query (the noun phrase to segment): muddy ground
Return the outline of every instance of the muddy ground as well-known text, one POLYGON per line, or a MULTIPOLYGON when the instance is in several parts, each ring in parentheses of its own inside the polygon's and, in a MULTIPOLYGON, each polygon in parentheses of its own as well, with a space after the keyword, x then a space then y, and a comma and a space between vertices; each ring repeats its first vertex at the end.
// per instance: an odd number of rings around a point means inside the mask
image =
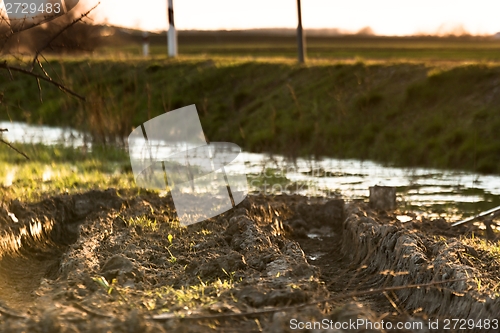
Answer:
POLYGON ((33 205, 14 201, 0 204, 0 332, 284 332, 293 331, 330 332, 459 332, 460 325, 446 329, 446 319, 468 319, 463 332, 495 332, 493 320, 500 319, 500 262, 482 248, 457 237, 482 237, 482 231, 474 226, 451 227, 443 220, 414 219, 406 223, 398 222, 396 213, 372 211, 365 203, 345 203, 341 199, 325 201, 297 196, 249 197, 236 208, 218 217, 183 228, 176 220, 171 198, 155 194, 110 190, 52 197, 33 205), (359 319, 369 320, 373 326, 344 326, 359 319), (388 329, 387 323, 395 325, 399 322, 406 323, 408 329, 388 329), (428 323, 437 321, 440 327, 427 328, 428 323), (489 331, 483 326, 487 319, 491 322, 489 331), (384 321, 385 327, 375 326, 384 321))

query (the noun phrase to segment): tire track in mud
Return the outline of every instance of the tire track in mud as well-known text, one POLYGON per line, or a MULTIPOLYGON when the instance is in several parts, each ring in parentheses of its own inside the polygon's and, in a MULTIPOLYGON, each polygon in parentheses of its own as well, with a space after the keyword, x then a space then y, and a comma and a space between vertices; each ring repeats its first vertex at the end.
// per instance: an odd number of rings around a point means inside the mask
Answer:
POLYGON ((4 303, 6 307, 18 310, 24 310, 28 305, 35 304, 37 298, 33 293, 38 287, 42 278, 47 277, 47 271, 52 266, 57 265, 59 258, 55 257, 53 258, 39 259, 33 256, 20 254, 18 255, 8 255, 2 258, 0 262, 0 300, 4 303))
POLYGON ((33 292, 38 286, 42 278, 46 276, 52 266, 57 264, 60 254, 59 245, 51 241, 50 234, 53 229, 53 222, 47 219, 42 223, 38 220, 32 219, 29 222, 23 221, 18 222, 18 225, 10 225, 2 230, 2 236, 0 236, 0 301, 8 307, 16 309, 23 309, 26 305, 34 302, 35 298, 33 292))
MULTIPOLYGON (((447 284, 445 289, 402 290, 389 294, 399 313, 383 294, 309 307, 295 311, 280 311, 279 306, 298 305, 353 291, 446 280, 465 276, 480 277, 485 281, 498 282, 498 261, 486 268, 478 266, 485 254, 453 237, 466 232, 466 228, 452 229, 441 221, 416 221, 400 224, 391 213, 377 213, 362 204, 352 203, 345 205, 342 200, 316 201, 297 196, 263 197, 249 197, 234 210, 215 219, 197 224, 181 230, 169 229, 168 223, 163 224, 163 233, 146 232, 139 227, 126 226, 121 219, 110 213, 114 211, 129 217, 148 216, 154 219, 165 218, 170 201, 153 194, 122 200, 113 190, 50 198, 39 203, 26 205, 15 201, 0 211, 0 306, 20 311, 39 306, 36 318, 44 318, 43 310, 54 303, 54 292, 64 292, 60 313, 70 310, 75 299, 86 303, 87 308, 97 309, 99 305, 109 306, 110 295, 100 292, 90 277, 95 274, 118 279, 118 283, 135 285, 133 293, 159 286, 189 287, 203 281, 224 280, 229 272, 242 279, 232 290, 220 295, 220 303, 210 311, 242 312, 272 307, 278 308, 275 315, 260 315, 258 325, 253 321, 217 321, 227 329, 237 326, 246 331, 290 332, 289 319, 293 317, 307 319, 323 316, 334 321, 362 318, 376 321, 383 317, 392 320, 424 320, 428 317, 487 319, 500 313, 499 297, 494 298, 487 286, 479 292, 471 280, 447 284), (177 246, 165 251, 166 235, 170 232, 182 238, 177 246), (39 294, 45 279, 58 281, 39 294), (8 220, 7 210, 19 219, 18 224, 8 220), (168 263, 173 254, 176 258, 176 264, 168 263), (432 236, 441 236, 442 240, 436 240, 432 236)), ((193 322, 156 324, 146 320, 151 313, 146 311, 142 313, 115 305, 116 315, 102 317, 97 325, 102 331, 132 332, 176 330, 207 332, 205 326, 193 326, 193 322)), ((93 315, 91 311, 73 316, 83 323, 71 332, 94 332, 89 320, 93 315)), ((29 321, 15 321, 19 332, 25 331, 29 321)), ((58 319, 49 319, 66 327, 69 321, 61 314, 58 319)), ((141 305, 142 298, 131 298, 134 306, 141 305)), ((174 304, 169 306, 174 309, 181 306, 174 304)), ((56 331, 48 328, 42 332, 56 331)))
POLYGON ((298 213, 295 217, 285 222, 292 238, 298 241, 311 264, 320 268, 322 278, 330 292, 337 294, 373 289, 431 283, 440 281, 465 279, 467 280, 445 283, 439 288, 405 289, 385 294, 357 298, 356 302, 366 308, 373 318, 381 318, 394 321, 420 321, 425 324, 429 318, 449 319, 454 318, 478 320, 496 320, 500 311, 500 301, 497 290, 484 288, 479 292, 475 278, 485 281, 484 285, 493 286, 499 282, 500 266, 497 261, 485 271, 484 265, 474 265, 468 258, 474 258, 476 263, 486 259, 487 255, 460 241, 457 237, 471 232, 471 228, 480 233, 475 226, 452 229, 450 225, 442 220, 430 221, 414 221, 406 224, 400 223, 393 214, 383 212, 379 214, 363 204, 347 204, 341 218, 339 201, 334 201, 324 204, 298 205, 295 209, 298 213), (337 211, 330 208, 337 203, 337 211), (435 240, 437 235, 441 240, 435 240))
POLYGON ((11 203, 11 207, 0 206, 0 223, 1 227, 0 236, 0 307, 24 310, 30 307, 36 307, 39 302, 44 302, 34 292, 38 289, 43 279, 54 279, 58 277, 61 258, 68 246, 76 241, 78 237, 79 227, 84 221, 85 217, 96 211, 120 207, 122 200, 117 197, 114 190, 109 190, 105 192, 91 191, 81 195, 69 196, 63 196, 47 199, 39 203, 31 204, 24 204, 16 200, 11 203), (18 222, 9 221, 10 215, 18 222))

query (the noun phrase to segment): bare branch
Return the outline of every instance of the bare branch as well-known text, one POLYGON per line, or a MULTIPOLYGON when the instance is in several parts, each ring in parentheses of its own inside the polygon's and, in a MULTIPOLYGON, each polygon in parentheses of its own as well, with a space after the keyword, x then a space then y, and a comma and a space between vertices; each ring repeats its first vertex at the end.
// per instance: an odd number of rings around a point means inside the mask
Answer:
POLYGON ((40 79, 38 78, 36 78, 39 94, 39 99, 41 103, 43 103, 42 88, 41 89, 40 79))
MULTIPOLYGON (((44 46, 36 50, 36 54, 31 62, 31 68, 27 69, 8 65, 6 60, 0 63, 0 69, 6 69, 9 74, 11 80, 15 80, 12 72, 17 72, 34 77, 36 80, 38 88, 40 102, 43 102, 42 93, 41 80, 49 83, 55 86, 64 92, 69 94, 85 102, 85 97, 80 95, 58 82, 53 80, 43 67, 43 66, 39 59, 43 51, 56 39, 67 30, 88 16, 100 3, 100 2, 89 10, 81 15, 81 16, 65 26, 53 36, 50 39, 44 46), (35 64, 38 64, 43 74, 41 75, 33 72, 35 64)), ((15 32, 10 24, 11 22, 4 17, 0 15, 0 22, 9 24, 10 32, 5 34, 2 39, 3 43, 0 46, 0 51, 2 51, 10 37, 16 33, 26 29, 34 27, 49 21, 54 18, 48 18, 28 27, 21 26, 24 22, 17 26, 15 32)), ((8 142, 0 138, 0 143, 4 144, 26 158, 28 161, 30 158, 26 154, 16 148, 8 142)), ((9 131, 7 129, 0 129, 0 135, 2 132, 9 131)), ((2 101, 3 94, 0 94, 0 104, 2 101)))
MULTIPOLYGON (((4 23, 8 28, 9 32, 6 36, 6 40, 12 36, 25 30, 40 26, 57 18, 63 15, 63 14, 59 15, 49 15, 44 17, 44 19, 40 19, 34 22, 28 22, 28 16, 20 19, 14 18, 9 18, 7 14, 7 16, 0 15, 0 23, 4 23)), ((68 8, 68 11, 72 9, 74 5, 68 8)), ((32 17, 33 21, 36 17, 32 17)), ((94 6, 91 10, 95 8, 94 6)))
POLYGON ((11 70, 9 70, 11 69, 7 67, 8 72, 9 74, 9 78, 10 76, 11 81, 14 81, 14 78, 11 70))
POLYGON ((419 284, 415 284, 403 286, 387 287, 354 292, 348 293, 338 294, 333 297, 329 298, 293 306, 278 307, 270 309, 255 310, 250 312, 235 313, 208 315, 201 315, 179 316, 171 314, 152 316, 151 319, 159 321, 163 321, 173 319, 191 320, 216 319, 221 319, 239 317, 252 317, 264 314, 268 314, 282 311, 295 310, 306 307, 334 301, 338 301, 343 299, 369 295, 378 294, 389 291, 393 291, 409 289, 415 289, 430 287, 435 287, 442 284, 467 280, 467 278, 456 279, 441 281, 419 284))
POLYGON ((65 31, 77 23, 83 20, 83 18, 88 17, 89 14, 98 6, 99 6, 100 2, 97 3, 97 4, 86 12, 82 14, 81 15, 80 17, 76 19, 71 23, 67 25, 51 38, 43 47, 38 50, 37 50, 32 62, 31 67, 32 71, 34 67, 36 62, 38 61, 38 57, 40 54, 42 52, 58 37, 65 31))
POLYGON ((49 77, 42 76, 25 69, 17 67, 15 67, 7 65, 7 61, 3 61, 5 62, 0 63, 0 68, 3 68, 8 70, 9 72, 14 71, 29 75, 41 80, 43 80, 52 84, 59 88, 61 90, 65 92, 78 98, 83 101, 86 101, 85 97, 82 96, 73 91, 61 84, 53 80, 49 77))
POLYGON ((113 316, 102 313, 91 309, 78 302, 74 302, 73 305, 83 311, 91 315, 98 317, 109 318, 113 318, 113 316))
POLYGON ((0 305, 0 313, 3 315, 8 316, 14 318, 23 319, 27 319, 27 316, 25 315, 20 314, 10 309, 9 309, 2 305, 0 305))
MULTIPOLYGON (((366 291, 362 291, 340 294, 330 298, 292 306, 279 307, 268 309, 257 310, 249 312, 206 315, 193 315, 185 316, 169 313, 156 316, 152 316, 146 319, 149 319, 159 321, 165 321, 173 319, 190 320, 198 320, 223 319, 239 317, 253 317, 264 314, 269 314, 282 311, 295 310, 328 302, 341 300, 343 299, 369 295, 378 294, 389 291, 394 291, 414 288, 418 289, 420 288, 435 287, 442 284, 467 280, 467 278, 462 279, 455 279, 419 284, 371 289, 366 291)), ((78 302, 74 302, 73 305, 83 311, 89 314, 97 317, 110 318, 115 318, 113 315, 101 313, 89 308, 78 302)), ((11 313, 7 313, 5 314, 20 318, 24 318, 25 314, 11 313)), ((4 313, 4 309, 0 308, 0 313, 4 313)))
MULTIPOLYGON (((39 96, 40 101, 42 101, 42 89, 40 84, 40 80, 43 80, 52 84, 59 88, 61 90, 80 99, 80 100, 85 101, 85 97, 82 96, 73 91, 62 84, 57 82, 53 80, 50 76, 45 70, 39 60, 42 52, 56 39, 67 30, 88 16, 100 3, 100 2, 83 14, 78 18, 74 20, 69 24, 66 25, 53 36, 50 39, 45 45, 37 50, 35 55, 31 63, 31 68, 25 69, 19 67, 9 66, 6 61, 0 64, 0 68, 6 69, 9 73, 11 80, 15 80, 11 72, 14 71, 29 75, 34 77, 37 81, 39 96), (34 66, 38 63, 44 75, 40 75, 33 72, 34 66)), ((11 30, 11 35, 6 35, 6 39, 16 33, 11 30)), ((35 24, 34 26, 47 22, 46 21, 35 24)))
POLYGON ((24 153, 13 146, 9 143, 5 141, 2 139, 0 139, 0 143, 2 143, 6 145, 24 157, 28 160, 30 160, 30 158, 24 153))
MULTIPOLYGON (((48 73, 47 73, 43 67, 42 63, 40 62, 38 58, 37 57, 36 61, 38 64, 40 68, 46 77, 50 77, 48 73)), ((43 60, 46 60, 43 56, 41 56, 45 59, 43 60)))

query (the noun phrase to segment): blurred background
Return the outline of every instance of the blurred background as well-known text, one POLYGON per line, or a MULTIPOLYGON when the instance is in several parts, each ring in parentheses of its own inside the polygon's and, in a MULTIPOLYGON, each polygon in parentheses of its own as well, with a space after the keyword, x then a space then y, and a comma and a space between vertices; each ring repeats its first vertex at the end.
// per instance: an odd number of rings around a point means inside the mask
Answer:
POLYGON ((1 132, 2 140, 11 143, 30 156, 32 163, 3 144, 0 178, 4 180, 5 191, 29 198, 40 197, 32 186, 47 186, 41 193, 111 186, 134 187, 127 155, 127 136, 136 126, 160 114, 187 105, 196 104, 205 133, 210 141, 236 142, 245 152, 241 170, 253 170, 258 184, 262 183, 263 169, 272 181, 303 185, 296 191, 309 195, 344 195, 350 198, 366 198, 368 187, 376 184, 398 186, 399 201, 409 208, 461 216, 500 205, 500 106, 500 27, 496 15, 500 9, 498 1, 439 1, 405 2, 386 0, 376 2, 365 0, 349 1, 303 0, 301 6, 305 45, 305 64, 299 64, 297 43, 298 3, 292 0, 255 1, 203 0, 173 0, 179 55, 170 58, 166 39, 169 26, 167 0, 133 1, 82 1, 66 15, 36 27, 12 34, 4 21, 0 57, 6 62, 0 70, 0 127, 10 131, 1 132), (57 82, 86 99, 61 91, 53 82, 57 82))
MULTIPOLYGON (((397 1, 385 0, 375 2, 363 0, 340 2, 324 0, 302 1, 302 21, 307 34, 307 53, 310 58, 336 58, 347 59, 355 57, 383 59, 392 58, 471 59, 496 60, 500 28, 494 15, 500 10, 498 2, 485 0, 477 1, 473 7, 465 1, 441 1, 437 4, 431 1, 412 2, 403 4, 397 1), (452 51, 466 51, 460 54, 452 51)), ((235 2, 228 0, 205 1, 199 0, 178 0, 174 2, 175 12, 175 23, 178 33, 180 54, 268 56, 296 56, 297 2, 290 0, 276 0, 272 2, 260 0, 235 2)), ((97 5, 85 20, 71 28, 71 39, 65 33, 59 40, 60 52, 76 51, 98 53, 118 52, 122 54, 141 55, 145 31, 148 35, 151 55, 167 54, 166 31, 168 27, 168 0, 150 0, 141 2, 110 0, 97 1, 83 0, 66 15, 45 25, 21 33, 11 45, 16 44, 16 51, 34 50, 57 29, 97 5)), ((57 52, 54 47, 47 51, 57 52)))

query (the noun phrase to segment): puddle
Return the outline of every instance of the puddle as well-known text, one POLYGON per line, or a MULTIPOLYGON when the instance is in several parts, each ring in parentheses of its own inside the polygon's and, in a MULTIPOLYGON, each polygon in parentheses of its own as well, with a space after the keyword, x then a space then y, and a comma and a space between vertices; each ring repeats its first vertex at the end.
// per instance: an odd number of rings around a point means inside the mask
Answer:
POLYGON ((91 144, 86 141, 85 135, 83 133, 71 128, 65 128, 45 126, 34 126, 19 122, 14 122, 0 121, 0 128, 9 130, 6 132, 2 132, 2 138, 10 142, 15 142, 33 144, 39 144, 54 145, 59 144, 68 147, 80 147, 85 145, 89 146, 91 144))
POLYGON ((405 215, 397 215, 396 217, 400 222, 405 223, 410 221, 414 219, 413 218, 409 216, 405 215))
POLYGON ((321 240, 324 235, 323 234, 313 233, 308 233, 307 236, 308 238, 313 239, 317 239, 321 240))
POLYGON ((308 254, 306 256, 307 259, 311 261, 315 261, 319 259, 327 253, 319 252, 318 253, 314 253, 308 254))
MULTIPOLYGON (((480 175, 475 173, 421 168, 401 168, 386 166, 375 162, 344 159, 325 158, 320 160, 299 159, 294 163, 281 156, 242 152, 232 164, 226 167, 226 171, 238 174, 247 174, 251 194, 297 194, 313 197, 335 197, 340 195, 350 200, 366 200, 369 194, 368 188, 375 185, 396 186, 399 206, 409 210, 417 210, 460 218, 473 215, 500 205, 500 176, 480 175)), ((42 126, 33 126, 22 123, 0 122, 0 128, 8 128, 8 132, 2 133, 2 137, 11 142, 58 144, 76 147, 86 144, 85 134, 73 129, 42 126)), ((1 182, 8 184, 12 179, 6 179, 1 182)), ((50 179, 51 175, 47 174, 45 178, 50 179)))

